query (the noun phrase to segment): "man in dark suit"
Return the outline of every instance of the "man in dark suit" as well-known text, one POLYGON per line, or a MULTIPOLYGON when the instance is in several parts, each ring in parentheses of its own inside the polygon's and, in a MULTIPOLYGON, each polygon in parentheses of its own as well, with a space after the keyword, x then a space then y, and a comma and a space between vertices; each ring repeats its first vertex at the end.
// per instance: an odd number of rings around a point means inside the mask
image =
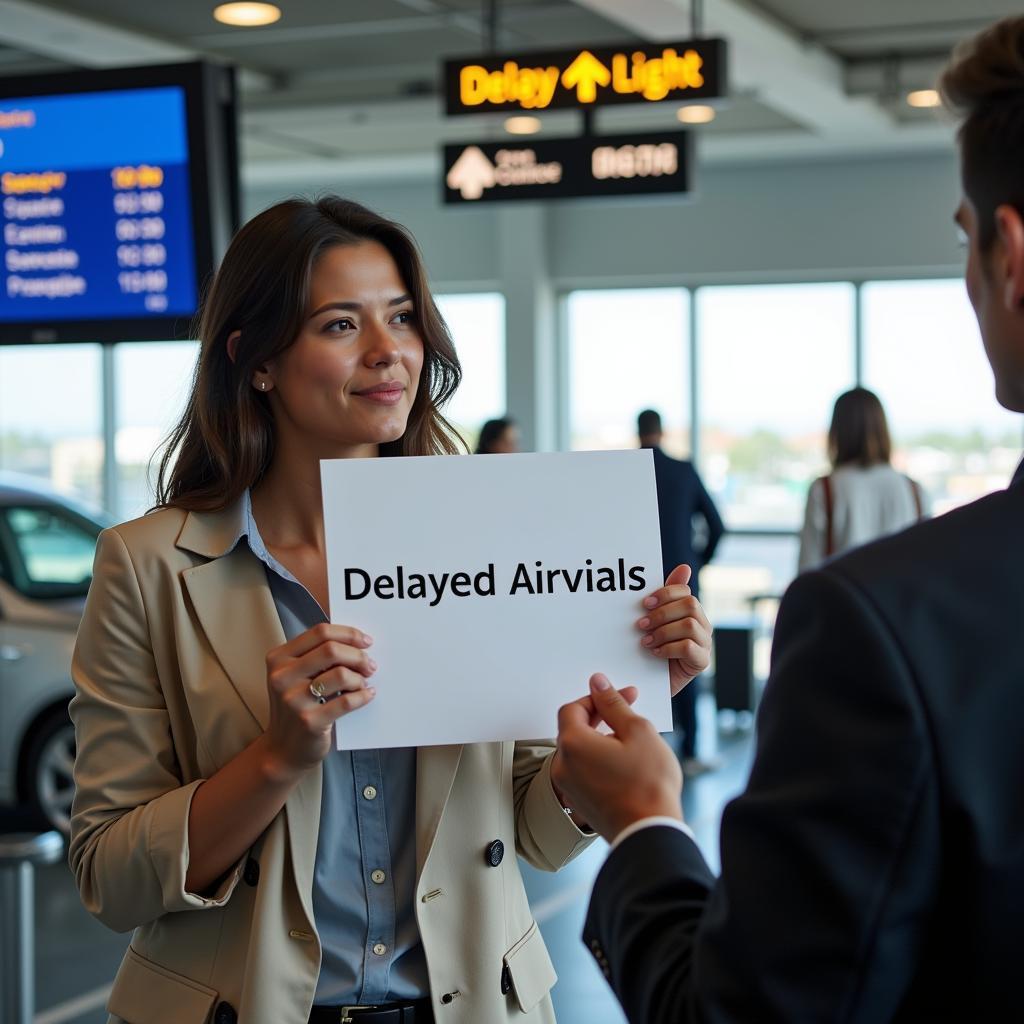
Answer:
MULTIPOLYGON (((715 881, 679 814, 680 776, 672 753, 601 676, 593 678, 590 697, 561 709, 560 764, 555 781, 580 815, 615 844, 594 888, 584 936, 634 1024, 843 1021, 852 1024, 917 1021, 1021 1021, 1020 956, 1024 946, 1024 797, 1024 471, 1019 469, 1008 489, 827 564, 795 580, 779 611, 772 671, 759 715, 758 747, 748 787, 726 810, 721 829, 722 875, 715 881), (591 725, 602 717, 614 731, 604 736, 591 725)), ((1003 407, 1024 412, 1024 17, 1000 22, 959 53, 942 80, 945 101, 965 118, 960 134, 964 199, 955 217, 968 238, 967 285, 1003 407)))
MULTIPOLYGON (((637 425, 640 447, 652 450, 658 499, 664 577, 682 563, 691 566, 690 590, 697 598, 699 570, 711 560, 724 531, 724 525, 715 505, 691 463, 668 456, 661 449, 663 433, 659 412, 649 409, 639 413, 637 425)), ((672 699, 674 730, 681 735, 684 774, 694 775, 709 769, 713 765, 698 758, 696 749, 697 731, 697 686, 691 683, 672 699)))

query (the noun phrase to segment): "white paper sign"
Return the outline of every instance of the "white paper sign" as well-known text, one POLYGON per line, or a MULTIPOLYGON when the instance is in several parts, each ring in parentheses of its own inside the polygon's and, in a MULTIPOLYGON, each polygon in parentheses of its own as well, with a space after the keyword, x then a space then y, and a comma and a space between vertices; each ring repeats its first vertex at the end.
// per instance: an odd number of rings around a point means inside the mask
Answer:
POLYGON ((604 671, 616 686, 637 685, 641 694, 635 707, 664 731, 672 729, 667 664, 642 648, 635 621, 643 615, 642 599, 663 584, 656 490, 651 452, 637 451, 333 460, 321 462, 331 621, 357 627, 374 637, 370 653, 379 666, 372 680, 378 695, 369 705, 341 719, 336 732, 340 749, 431 745, 554 737, 558 707, 587 693, 590 674, 604 671))

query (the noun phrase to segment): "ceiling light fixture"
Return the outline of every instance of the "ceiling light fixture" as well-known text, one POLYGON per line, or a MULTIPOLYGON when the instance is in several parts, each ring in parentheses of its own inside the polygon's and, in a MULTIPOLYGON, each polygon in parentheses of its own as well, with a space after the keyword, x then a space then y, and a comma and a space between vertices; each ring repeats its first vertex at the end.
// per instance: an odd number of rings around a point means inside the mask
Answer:
POLYGON ((255 27, 269 25, 281 19, 281 8, 269 3, 249 2, 232 2, 219 5, 213 10, 213 16, 216 21, 228 25, 238 27, 255 27))
POLYGON ((713 107, 706 105, 684 105, 677 110, 677 119, 684 124, 705 124, 714 120, 716 116, 716 112, 713 107))
POLYGON ((504 122, 504 128, 508 133, 518 135, 528 135, 537 133, 541 128, 541 121, 537 117, 529 116, 513 116, 507 118, 504 122))
POLYGON ((920 108, 933 108, 938 107, 941 103, 941 99, 938 92, 934 89, 923 89, 909 92, 906 97, 906 101, 911 107, 920 108))

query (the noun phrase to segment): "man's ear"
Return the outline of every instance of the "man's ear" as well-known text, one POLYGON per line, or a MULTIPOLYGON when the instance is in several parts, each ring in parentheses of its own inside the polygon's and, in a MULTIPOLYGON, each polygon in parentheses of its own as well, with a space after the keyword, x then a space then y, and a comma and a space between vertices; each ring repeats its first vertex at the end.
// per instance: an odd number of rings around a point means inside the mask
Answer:
POLYGON ((234 330, 228 337, 226 343, 227 353, 232 363, 236 362, 237 349, 241 334, 241 330, 234 330))
POLYGON ((1007 204, 998 206, 995 212, 995 221, 996 231, 1002 247, 1004 259, 1004 270, 1003 281, 1004 301, 1008 310, 1019 311, 1024 307, 1024 219, 1016 208, 1007 204))

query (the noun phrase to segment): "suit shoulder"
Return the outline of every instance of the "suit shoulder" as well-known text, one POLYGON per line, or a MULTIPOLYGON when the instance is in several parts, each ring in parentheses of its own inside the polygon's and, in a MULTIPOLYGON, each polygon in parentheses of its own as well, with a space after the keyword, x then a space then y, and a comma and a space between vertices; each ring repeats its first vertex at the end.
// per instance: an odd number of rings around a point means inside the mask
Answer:
POLYGON ((654 456, 655 465, 660 465, 665 468, 678 473, 689 474, 696 472, 691 462, 687 460, 683 460, 669 455, 659 449, 655 449, 654 456))
POLYGON ((1020 546, 1021 525, 1024 520, 1024 486, 1017 486, 993 494, 855 550, 829 563, 825 570, 838 572, 856 580, 911 576, 920 587, 922 579, 937 575, 946 577, 967 568, 976 578, 980 564, 995 562, 1013 566, 1015 572, 1024 562, 1024 550, 1020 546))
MULTIPOLYGON (((135 519, 124 522, 108 529, 101 536, 101 541, 106 541, 116 535, 127 551, 133 562, 147 562, 154 558, 165 560, 172 557, 176 550, 175 546, 188 513, 180 508, 164 507, 135 519)), ((188 557, 182 552, 183 559, 188 557)))

